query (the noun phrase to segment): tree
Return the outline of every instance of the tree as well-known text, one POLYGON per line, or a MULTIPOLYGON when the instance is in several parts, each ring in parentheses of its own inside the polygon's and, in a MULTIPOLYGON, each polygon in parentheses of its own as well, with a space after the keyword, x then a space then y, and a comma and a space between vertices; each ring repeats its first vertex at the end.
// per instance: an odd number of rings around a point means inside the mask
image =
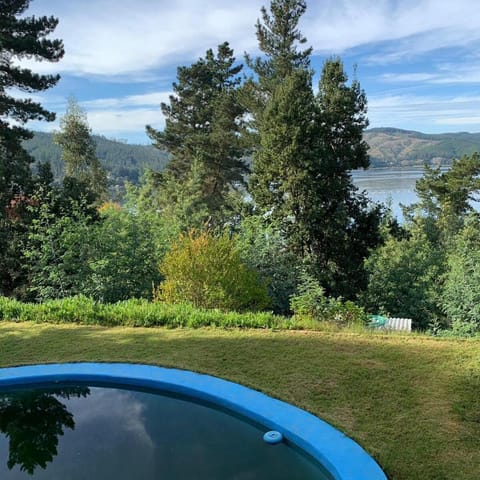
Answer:
POLYGON ((305 44, 307 40, 297 28, 300 19, 306 10, 306 2, 302 0, 272 0, 269 13, 265 7, 261 8, 262 21, 257 20, 256 29, 256 34, 260 49, 266 57, 258 57, 253 61, 247 54, 246 58, 249 66, 256 74, 258 78, 257 88, 265 92, 272 94, 277 85, 296 70, 309 70, 310 64, 311 46, 304 50, 299 50, 297 46, 305 44))
POLYGON ((138 213, 115 204, 107 204, 101 208, 101 221, 91 226, 94 247, 88 260, 90 274, 81 293, 102 302, 112 303, 131 298, 146 298, 151 299, 153 287, 159 284, 161 279, 158 268, 163 252, 155 247, 155 231, 151 223, 138 213))
POLYGON ((392 237, 373 253, 367 261, 366 267, 369 274, 369 281, 367 290, 363 295, 363 303, 371 311, 376 312, 380 311, 398 317, 412 318, 414 328, 426 329, 431 321, 437 318, 441 313, 438 308, 439 294, 441 287, 440 283, 445 267, 445 257, 443 252, 430 242, 424 232, 420 228, 410 232, 410 238, 398 240, 392 237))
POLYGON ((107 176, 105 171, 101 165, 96 154, 95 143, 92 137, 86 114, 73 99, 69 99, 67 110, 60 123, 61 130, 54 135, 54 142, 62 148, 62 159, 65 165, 65 176, 68 178, 73 178, 82 184, 100 200, 104 200, 107 195, 107 176))
POLYGON ((30 299, 37 301, 67 297, 83 293, 92 273, 89 263, 94 245, 92 224, 94 219, 86 213, 90 210, 88 206, 74 200, 61 198, 62 192, 54 189, 38 208, 38 213, 31 223, 28 230, 28 241, 23 249, 24 269, 28 271, 29 284, 27 290, 30 299))
POLYGON ((471 201, 478 200, 477 196, 480 190, 480 156, 475 152, 474 154, 454 160, 450 169, 444 172, 439 167, 435 168, 426 165, 423 177, 417 181, 415 190, 419 198, 418 202, 406 208, 405 213, 408 221, 423 225, 430 232, 431 240, 446 244, 460 231, 467 216, 474 211, 471 201))
POLYGON ((232 50, 226 42, 218 46, 216 56, 211 49, 206 52, 206 56, 188 67, 179 67, 177 71, 178 81, 173 84, 174 95, 171 95, 169 104, 163 103, 161 107, 166 119, 165 130, 160 132, 147 125, 147 132, 158 148, 167 149, 171 155, 171 159, 165 172, 179 184, 202 171, 201 188, 200 197, 214 220, 222 216, 229 190, 244 183, 244 176, 249 170, 243 158, 245 154, 245 146, 242 139, 244 110, 237 98, 237 89, 241 80, 238 75, 243 66, 236 65, 232 50))
POLYGON ((363 139, 363 132, 368 125, 366 95, 355 78, 350 86, 340 58, 331 58, 324 63, 316 99, 317 115, 316 120, 317 160, 313 176, 315 180, 311 185, 311 199, 307 217, 310 239, 310 249, 317 275, 324 276, 323 282, 329 295, 342 295, 350 298, 366 286, 366 275, 362 264, 372 250, 381 243, 380 226, 383 213, 380 206, 372 204, 365 193, 359 192, 353 183, 350 170, 369 167, 368 146, 363 139))
POLYGON ((349 87, 341 60, 333 57, 324 63, 317 97, 313 92, 309 57, 311 49, 302 51, 297 48, 306 41, 297 29, 298 22, 306 7, 304 1, 272 0, 270 15, 262 8, 264 24, 257 23, 257 37, 266 58, 250 62, 257 75, 256 87, 249 89, 254 99, 252 113, 259 145, 254 153, 249 188, 256 206, 280 226, 290 248, 310 266, 311 273, 320 279, 328 295, 353 297, 367 283, 363 263, 370 250, 380 243, 379 227, 381 216, 380 208, 371 206, 366 196, 357 192, 349 170, 368 167, 367 145, 361 136, 368 123, 366 116, 366 97, 356 78, 349 87))
POLYGON ((275 90, 262 115, 262 121, 258 125, 259 146, 253 157, 253 170, 249 183, 249 189, 256 205, 262 211, 268 211, 272 221, 276 222, 288 239, 288 243, 295 253, 301 256, 306 255, 310 244, 305 222, 309 215, 312 175, 314 181, 316 165, 315 107, 309 72, 304 70, 298 70, 287 77, 275 90))
POLYGON ((27 58, 57 62, 63 57, 64 51, 62 41, 47 39, 57 26, 58 20, 53 17, 21 17, 29 6, 30 0, 3 0, 0 12, 0 176, 0 205, 3 209, 14 193, 22 193, 30 183, 30 174, 29 164, 33 161, 20 145, 22 141, 33 136, 23 126, 29 119, 53 121, 56 116, 32 100, 16 98, 8 94, 8 89, 15 88, 28 93, 45 90, 55 85, 60 77, 56 75, 39 75, 18 65, 18 61, 27 58))
POLYGON ((242 261, 249 267, 257 272, 262 282, 267 286, 272 310, 277 314, 285 315, 290 313, 290 297, 295 294, 299 281, 299 275, 300 271, 297 257, 286 247, 285 239, 281 234, 281 229, 261 215, 247 215, 241 221, 237 238, 237 243, 242 261))
POLYGON ((447 258, 448 271, 445 278, 445 283, 441 297, 441 306, 448 319, 455 329, 467 333, 480 332, 480 272, 478 267, 480 263, 480 220, 477 212, 468 216, 462 229, 456 236, 453 242, 453 246, 447 258))
POLYGON ((33 136, 23 125, 30 120, 54 121, 55 115, 45 109, 38 103, 30 99, 20 99, 8 94, 12 87, 27 93, 45 90, 55 85, 59 79, 59 75, 39 75, 21 66, 17 63, 25 58, 55 62, 59 61, 64 54, 63 45, 60 40, 52 40, 47 38, 57 26, 58 20, 53 17, 43 17, 23 16, 29 5, 29 0, 2 0, 0 11, 0 294, 7 295, 13 294, 21 289, 25 279, 22 274, 21 253, 25 238, 28 220, 27 207, 33 185, 30 165, 33 160, 22 147, 22 141, 33 136), (12 207, 15 213, 12 217, 12 207))

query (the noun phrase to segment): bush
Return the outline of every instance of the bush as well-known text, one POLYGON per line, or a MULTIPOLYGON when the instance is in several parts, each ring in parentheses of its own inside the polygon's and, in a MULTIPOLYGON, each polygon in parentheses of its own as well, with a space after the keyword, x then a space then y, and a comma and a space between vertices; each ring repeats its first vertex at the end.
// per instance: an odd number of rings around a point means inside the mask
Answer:
POLYGON ((325 292, 323 288, 316 279, 304 273, 301 278, 301 282, 298 288, 298 293, 290 298, 290 305, 296 317, 321 322, 330 322, 342 327, 354 324, 367 324, 368 318, 364 310, 350 301, 343 302, 341 298, 337 299, 325 296, 325 292))
POLYGON ((480 221, 476 216, 471 216, 462 231, 456 236, 453 248, 448 257, 448 270, 441 300, 441 306, 448 319, 452 324, 452 328, 469 335, 480 331, 480 221))
POLYGON ((271 307, 274 312, 280 314, 290 314, 289 298, 295 293, 298 283, 298 273, 302 261, 292 252, 287 249, 285 241, 277 228, 259 215, 255 216, 251 215, 243 219, 239 228, 239 233, 237 242, 243 262, 256 271, 267 286, 269 296, 271 300, 271 307))
POLYGON ((439 291, 439 281, 444 271, 444 254, 442 250, 431 244, 425 234, 418 232, 413 232, 412 238, 399 240, 390 237, 384 245, 375 251, 366 262, 366 267, 369 277, 367 290, 362 296, 362 303, 368 310, 385 312, 391 316, 407 318, 412 318, 414 328, 426 329, 432 320, 439 317, 438 303, 439 291))
POLYGON ((160 271, 165 279, 160 285, 155 296, 155 300, 174 304, 179 303, 190 303, 197 307, 241 311, 250 310, 254 311, 266 308, 269 304, 269 300, 266 287, 259 279, 257 273, 248 267, 242 262, 235 244, 235 238, 231 238, 226 234, 215 236, 208 231, 202 232, 191 231, 186 235, 181 235, 178 241, 174 243, 171 249, 165 256, 160 266, 160 271))

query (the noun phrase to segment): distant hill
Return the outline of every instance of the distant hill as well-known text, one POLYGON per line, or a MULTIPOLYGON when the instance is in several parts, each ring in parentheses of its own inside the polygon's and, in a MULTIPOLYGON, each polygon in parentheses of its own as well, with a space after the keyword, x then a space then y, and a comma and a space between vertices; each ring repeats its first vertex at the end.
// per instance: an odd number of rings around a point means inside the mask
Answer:
MULTIPOLYGON (((98 158, 107 171, 112 185, 116 189, 121 189, 126 180, 137 185, 141 176, 147 168, 157 171, 163 170, 168 162, 168 153, 157 149, 151 146, 130 144, 108 139, 102 136, 93 135, 96 145, 98 158)), ((55 178, 59 180, 63 175, 63 163, 61 159, 61 149, 53 143, 52 133, 35 132, 33 139, 26 141, 24 145, 27 151, 35 158, 36 162, 50 161, 55 178)))
MULTIPOLYGON (((371 167, 416 166, 426 163, 432 165, 449 165, 453 159, 475 152, 480 152, 480 133, 463 133, 427 134, 418 132, 391 128, 375 128, 366 131, 364 137, 370 146, 371 167)), ((141 177, 147 168, 157 171, 163 170, 168 162, 168 152, 156 149, 151 146, 130 144, 93 135, 97 146, 97 154, 102 164, 106 168, 114 190, 121 191, 126 180, 137 185, 141 177)), ((60 149, 52 142, 52 133, 35 132, 34 138, 24 143, 26 148, 38 162, 50 161, 55 178, 61 178, 63 174, 63 164, 60 157, 60 149)))
POLYGON ((480 152, 480 133, 464 133, 424 134, 419 132, 390 128, 374 128, 365 132, 364 137, 370 147, 369 153, 372 167, 405 166, 423 165, 425 163, 432 165, 449 165, 454 158, 459 158, 466 154, 471 154, 475 152, 480 152))

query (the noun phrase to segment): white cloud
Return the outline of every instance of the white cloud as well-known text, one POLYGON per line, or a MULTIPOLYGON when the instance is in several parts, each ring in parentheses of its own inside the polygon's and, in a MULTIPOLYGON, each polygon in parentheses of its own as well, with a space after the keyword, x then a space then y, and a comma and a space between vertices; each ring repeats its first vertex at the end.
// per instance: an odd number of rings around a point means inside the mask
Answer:
POLYGON ((480 83, 480 65, 472 64, 473 65, 451 64, 441 64, 437 66, 432 66, 432 72, 400 73, 386 73, 379 76, 380 80, 390 83, 426 83, 439 85, 458 84, 476 84, 480 83))
POLYGON ((239 55, 256 43, 253 26, 261 4, 258 0, 247 0, 225 7, 225 2, 218 0, 192 2, 188 0, 166 1, 139 0, 135 2, 114 0, 84 0, 67 4, 58 0, 38 0, 31 6, 34 13, 53 14, 60 18, 60 23, 54 35, 64 40, 66 52, 64 59, 58 64, 36 64, 35 69, 42 72, 58 71, 84 75, 144 75, 152 69, 170 64, 177 65, 203 54, 208 49, 230 39, 239 55))
MULTIPOLYGON (((58 71, 81 75, 123 76, 127 79, 151 78, 152 71, 161 66, 188 63, 212 47, 226 40, 233 46, 239 58, 245 49, 256 54, 257 48, 254 25, 260 14, 260 7, 268 2, 261 0, 245 0, 226 4, 225 0, 138 0, 134 2, 123 0, 83 0, 79 2, 65 2, 61 0, 37 0, 31 4, 31 12, 38 14, 53 14, 61 19, 55 35, 65 41, 66 55, 59 64, 42 63, 35 67, 37 71, 58 71)), ((447 46, 463 46, 480 40, 480 11, 476 0, 459 0, 452 2, 433 0, 326 0, 316 3, 311 1, 300 27, 317 52, 341 53, 348 49, 379 42, 389 42, 384 54, 371 57, 371 61, 386 62, 447 46)))
POLYGON ((88 113, 88 121, 93 131, 100 134, 107 135, 115 134, 136 133, 140 131, 145 131, 145 127, 148 123, 158 129, 163 129, 164 125, 164 120, 159 109, 147 108, 136 108, 127 110, 121 109, 95 110, 88 113))
POLYGON ((380 79, 387 82, 392 83, 400 83, 404 82, 408 83, 413 82, 411 83, 420 82, 426 82, 437 79, 437 75, 430 73, 424 73, 418 72, 420 73, 388 73, 381 75, 380 79))
POLYGON ((369 98, 369 116, 372 128, 391 125, 393 119, 399 128, 414 129, 425 131, 435 130, 435 126, 443 126, 450 130, 458 129, 458 125, 469 125, 474 130, 480 130, 480 116, 478 112, 480 108, 480 96, 476 95, 439 98, 433 96, 401 95, 394 96, 388 95, 369 98))
MULTIPOLYGON (((149 142, 145 130, 146 124, 151 125, 157 129, 164 129, 165 121, 159 103, 168 101, 171 92, 165 92, 152 92, 144 94, 99 99, 79 102, 80 106, 86 111, 88 123, 95 134, 118 138, 128 136, 142 143, 149 142)), ((57 119, 54 123, 38 122, 34 121, 29 123, 29 128, 42 131, 48 131, 58 130, 60 117, 65 113, 67 101, 63 98, 61 102, 55 103, 50 101, 44 102, 46 107, 51 109, 57 113, 57 119)))
POLYGON ((163 129, 165 121, 159 105, 163 102, 168 102, 169 98, 172 92, 152 92, 144 94, 132 95, 116 98, 100 98, 95 100, 80 102, 80 106, 87 111, 89 123, 93 131, 107 136, 112 134, 119 135, 138 132, 144 132, 147 124, 159 129, 163 129))
POLYGON ((435 120, 435 123, 441 125, 461 125, 476 126, 477 128, 480 124, 480 115, 476 115, 472 116, 465 117, 445 118, 439 118, 435 120))
POLYGON ((155 106, 159 109, 162 102, 168 102, 170 96, 174 92, 155 92, 137 95, 133 95, 117 98, 100 98, 95 100, 85 101, 81 102, 81 106, 87 110, 92 109, 119 107, 155 106))

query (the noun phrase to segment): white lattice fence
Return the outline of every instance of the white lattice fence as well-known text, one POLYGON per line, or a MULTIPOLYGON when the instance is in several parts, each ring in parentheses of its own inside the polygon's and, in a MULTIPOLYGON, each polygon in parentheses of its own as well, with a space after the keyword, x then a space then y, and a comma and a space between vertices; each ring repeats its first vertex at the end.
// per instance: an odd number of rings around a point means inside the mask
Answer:
POLYGON ((412 320, 408 318, 388 318, 388 319, 385 326, 386 329, 397 330, 402 330, 406 331, 411 332, 412 326, 412 320))

